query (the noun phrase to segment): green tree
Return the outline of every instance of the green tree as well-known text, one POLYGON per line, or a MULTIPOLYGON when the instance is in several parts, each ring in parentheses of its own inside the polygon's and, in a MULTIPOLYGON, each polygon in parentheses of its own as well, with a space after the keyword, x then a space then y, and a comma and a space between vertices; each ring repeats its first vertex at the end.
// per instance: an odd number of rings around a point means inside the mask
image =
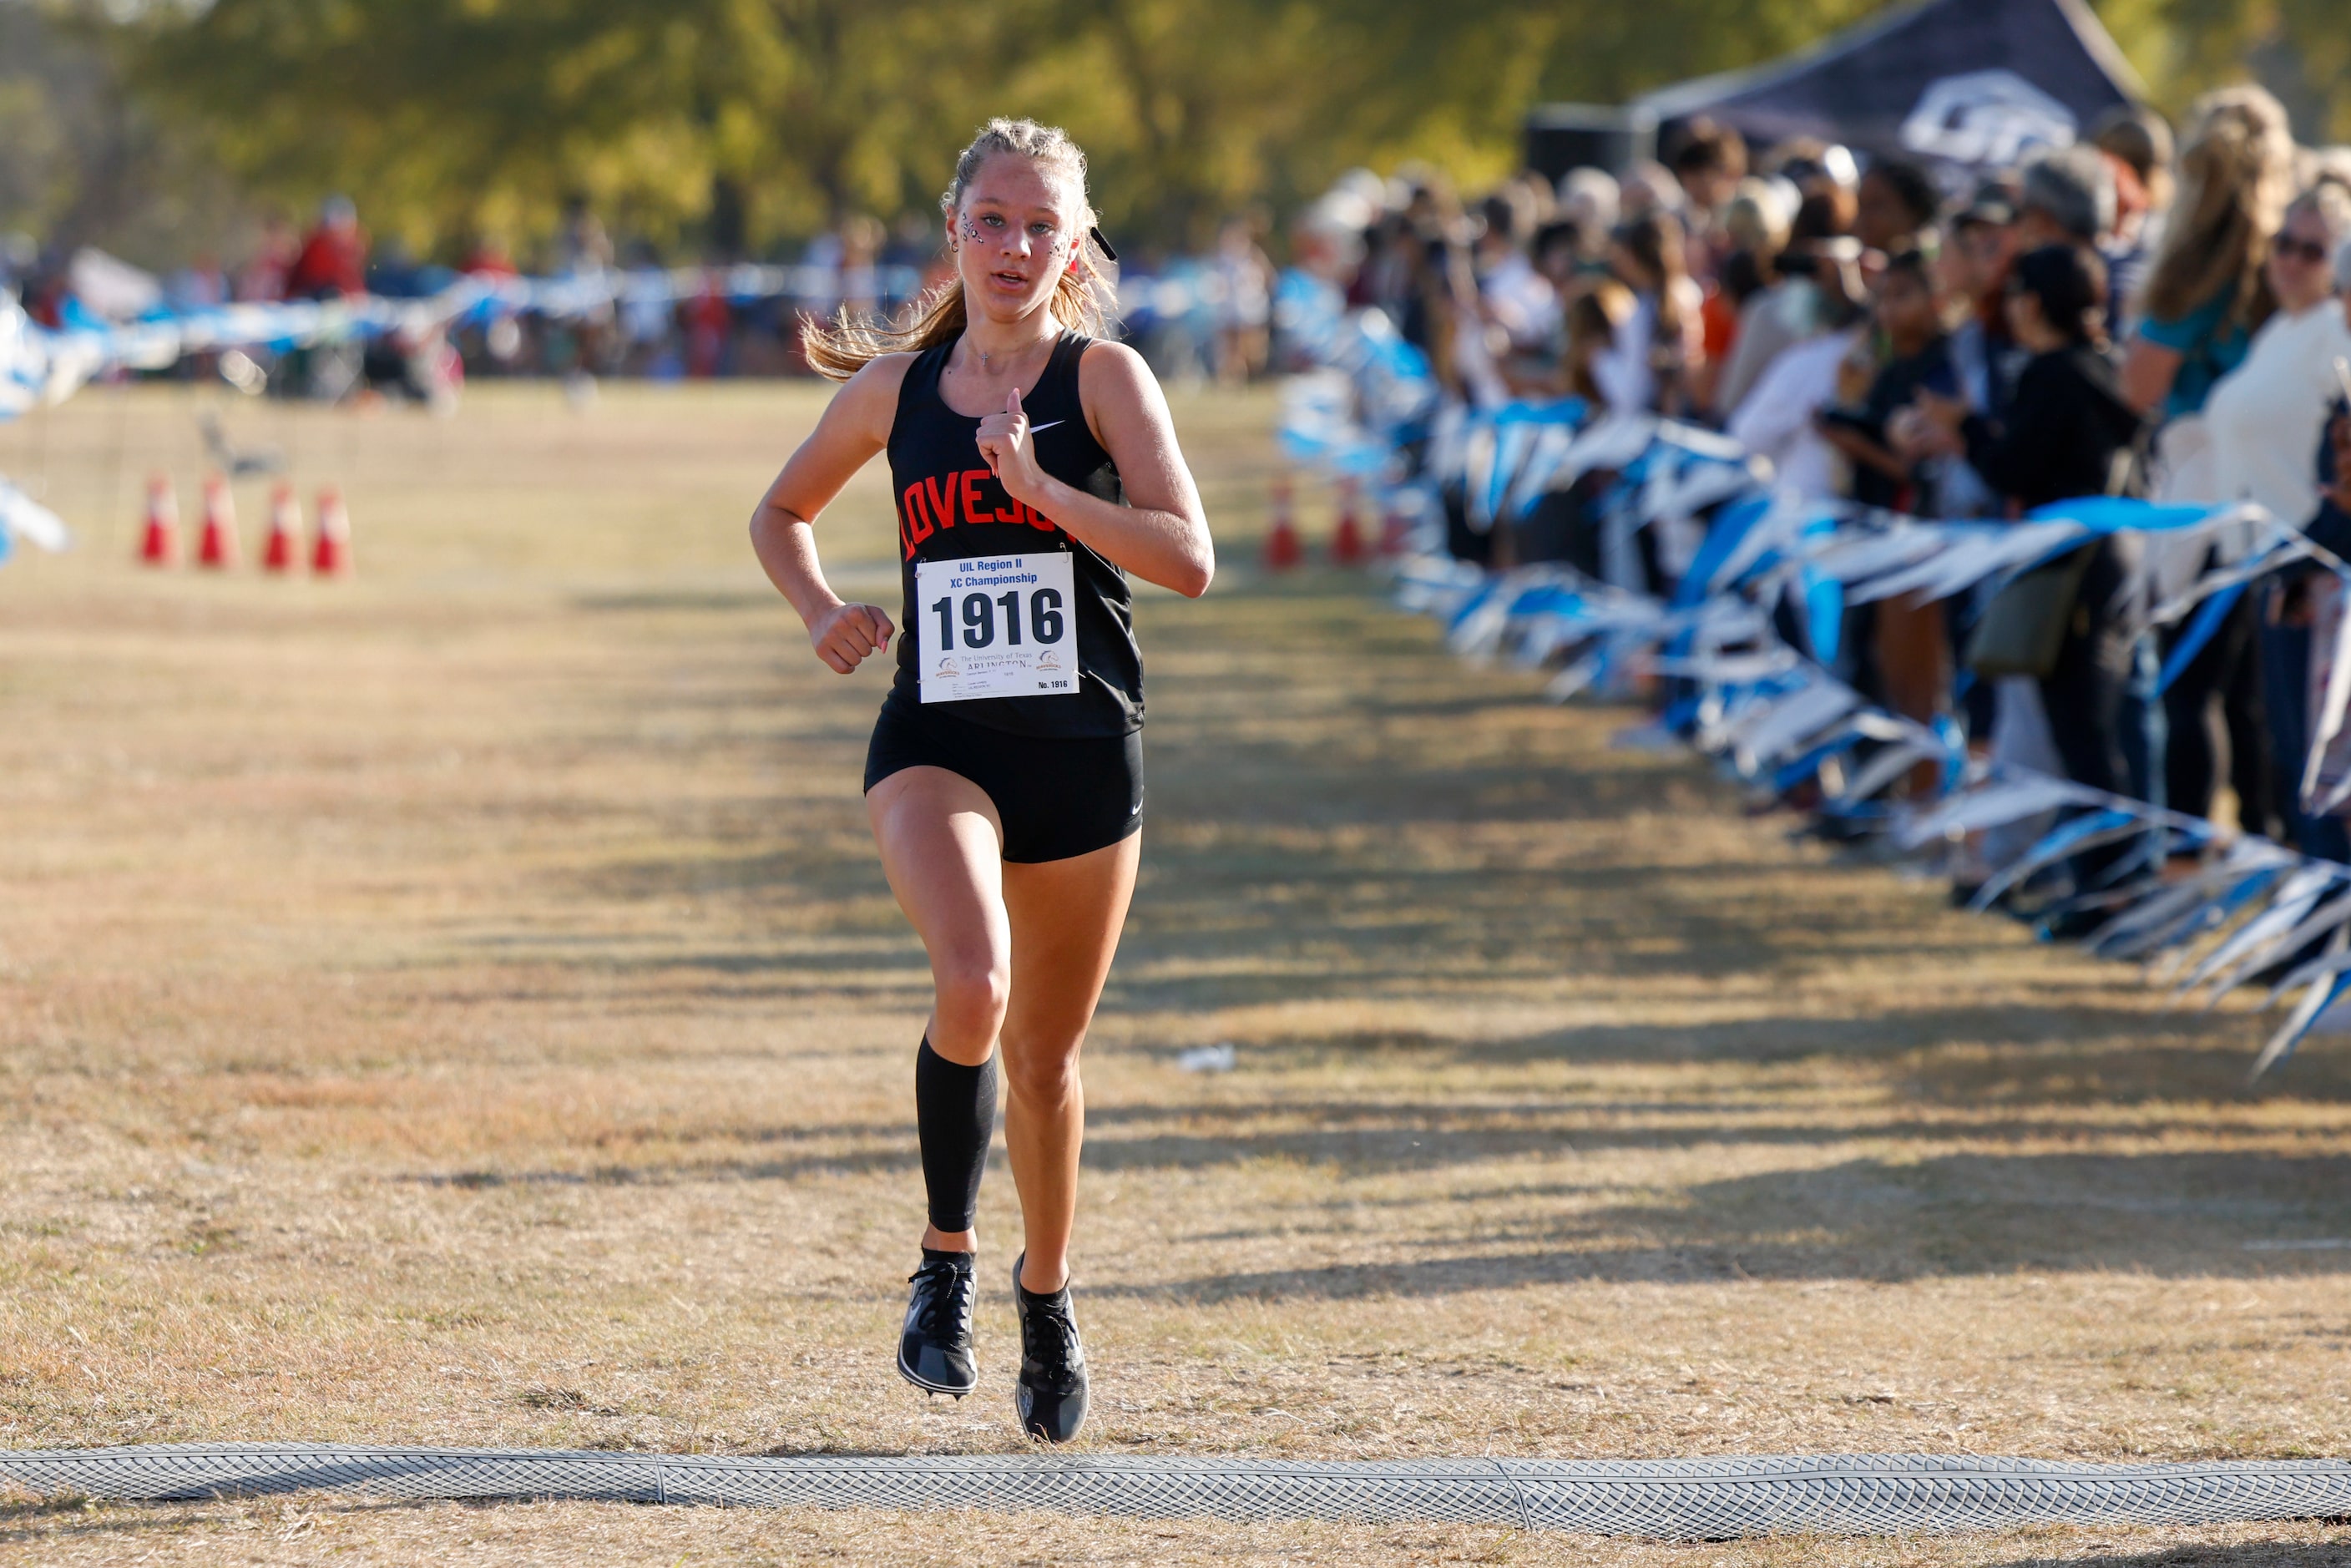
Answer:
POLYGON ((65 13, 25 0, 0 0, 0 241, 20 235, 69 248, 94 242, 150 266, 183 261, 194 251, 222 249, 231 241, 242 219, 232 183, 182 138, 167 135, 146 106, 126 92, 103 46, 65 13))
POLYGON ((2199 90, 2254 74, 2279 92, 2294 114, 2297 135, 2305 141, 2351 141, 2351 5, 2342 0, 2108 0, 2106 10, 2164 106, 2177 112, 2199 90))
POLYGON ((1318 189, 1348 164, 1428 157, 1473 180, 1503 172, 1513 157, 1522 108, 1541 95, 1615 96, 1688 68, 1716 67, 1845 17, 1858 0, 1774 0, 1760 17, 1733 0, 1668 0, 1657 6, 1470 0, 1445 9, 1403 0, 1011 0, 984 7, 946 0, 214 0, 200 8, 152 10, 124 30, 137 80, 260 189, 306 199, 340 186, 361 197, 373 222, 430 243, 473 225, 545 230, 567 192, 585 193, 630 226, 660 234, 695 224, 733 193, 754 240, 808 231, 851 211, 926 205, 945 179, 949 153, 990 112, 1028 112, 1065 124, 1092 152, 1106 221, 1141 237, 1197 244, 1219 215, 1259 198, 1282 204, 1318 189))
MULTIPOLYGON (((1254 200, 1285 205, 1318 190, 1347 165, 1426 158, 1474 183, 1510 166, 1525 107, 1549 98, 1611 102, 1685 76, 1769 59, 1877 9, 1872 0, 179 0, 113 26, 133 82, 256 190, 305 201, 339 187, 359 197, 374 225, 447 245, 472 227, 545 233, 569 193, 586 194, 620 225, 659 237, 704 229, 760 247, 856 213, 927 208, 946 178, 951 152, 990 113, 1029 113, 1063 124, 1090 150, 1106 222, 1136 239, 1197 244, 1219 216, 1254 200)), ((2351 100, 2336 84, 2351 74, 2351 5, 2343 0, 2102 0, 2102 10, 2168 108, 2251 61, 2292 65, 2339 132, 2351 100)))

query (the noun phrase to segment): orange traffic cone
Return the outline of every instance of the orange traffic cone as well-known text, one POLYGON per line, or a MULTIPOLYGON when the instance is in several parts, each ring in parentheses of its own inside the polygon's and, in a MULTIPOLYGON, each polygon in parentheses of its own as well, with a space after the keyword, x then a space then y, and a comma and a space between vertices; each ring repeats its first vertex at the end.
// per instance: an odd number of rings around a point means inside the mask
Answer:
POLYGON ((150 477, 141 559, 151 566, 169 566, 175 561, 177 554, 178 511, 175 496, 166 476, 157 473, 150 477))
POLYGON ((312 570, 318 575, 336 575, 350 570, 350 522, 338 487, 330 486, 321 488, 318 502, 317 531, 312 558, 312 570))
POLYGON ((301 517, 292 486, 283 481, 273 488, 269 528, 262 563, 266 570, 285 573, 298 565, 301 553, 301 517))
POLYGON ((1347 476, 1340 481, 1339 512, 1332 545, 1332 558, 1334 563, 1343 566, 1360 565, 1366 555, 1366 541, 1359 517, 1359 486, 1355 478, 1347 476))
POLYGON ((1275 479, 1272 491, 1272 522, 1264 545, 1265 564, 1275 570, 1289 570, 1299 565, 1302 556, 1301 540, 1292 515, 1292 490, 1290 479, 1285 476, 1275 479))
POLYGON ((209 476, 204 484, 204 513, 197 556, 198 565, 214 569, 226 569, 235 565, 238 551, 234 501, 226 480, 218 475, 209 476))

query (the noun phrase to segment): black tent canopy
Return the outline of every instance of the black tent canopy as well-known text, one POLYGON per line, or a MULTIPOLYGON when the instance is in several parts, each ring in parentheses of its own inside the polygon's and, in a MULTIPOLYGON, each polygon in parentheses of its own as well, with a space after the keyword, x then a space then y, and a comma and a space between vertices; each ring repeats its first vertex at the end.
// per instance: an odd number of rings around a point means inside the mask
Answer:
POLYGON ((1632 112, 1656 124, 1667 146, 1675 128, 1704 115, 1762 142, 1813 136, 1879 154, 1903 153, 1965 164, 2007 164, 2035 146, 2068 144, 2106 110, 2138 99, 2143 90, 2135 73, 2084 0, 1917 0, 1867 20, 1783 60, 1669 86, 1636 100, 1632 112))

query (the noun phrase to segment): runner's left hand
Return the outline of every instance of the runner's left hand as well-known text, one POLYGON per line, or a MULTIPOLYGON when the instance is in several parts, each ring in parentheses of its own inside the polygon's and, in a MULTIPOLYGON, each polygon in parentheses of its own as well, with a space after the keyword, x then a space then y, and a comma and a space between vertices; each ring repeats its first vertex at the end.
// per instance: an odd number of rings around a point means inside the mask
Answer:
POLYGON ((1044 476, 1036 461, 1029 424, 1017 387, 1009 393, 1006 412, 983 417, 976 438, 978 449, 1011 498, 1032 504, 1042 488, 1044 476))

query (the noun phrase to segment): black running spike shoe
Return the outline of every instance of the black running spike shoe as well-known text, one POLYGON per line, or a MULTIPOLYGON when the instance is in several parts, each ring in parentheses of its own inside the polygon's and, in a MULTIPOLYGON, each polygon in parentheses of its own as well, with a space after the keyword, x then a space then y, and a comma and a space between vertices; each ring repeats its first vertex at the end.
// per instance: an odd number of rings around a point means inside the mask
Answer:
POLYGON ((948 1394, 959 1399, 977 1388, 977 1376, 973 1350, 973 1322, 976 1295, 976 1259, 972 1253, 942 1251, 925 1248, 923 1262, 909 1281, 913 1288, 898 1351, 897 1368, 907 1381, 928 1393, 948 1394))
POLYGON ((1073 1438, 1084 1420, 1088 1402, 1088 1376, 1068 1285, 1050 1294, 1032 1293, 1021 1284, 1020 1262, 1016 1262, 1014 1281, 1016 1302, 1022 1337, 1023 1357, 1016 1391, 1016 1404, 1025 1430, 1034 1438, 1056 1444, 1073 1438))

